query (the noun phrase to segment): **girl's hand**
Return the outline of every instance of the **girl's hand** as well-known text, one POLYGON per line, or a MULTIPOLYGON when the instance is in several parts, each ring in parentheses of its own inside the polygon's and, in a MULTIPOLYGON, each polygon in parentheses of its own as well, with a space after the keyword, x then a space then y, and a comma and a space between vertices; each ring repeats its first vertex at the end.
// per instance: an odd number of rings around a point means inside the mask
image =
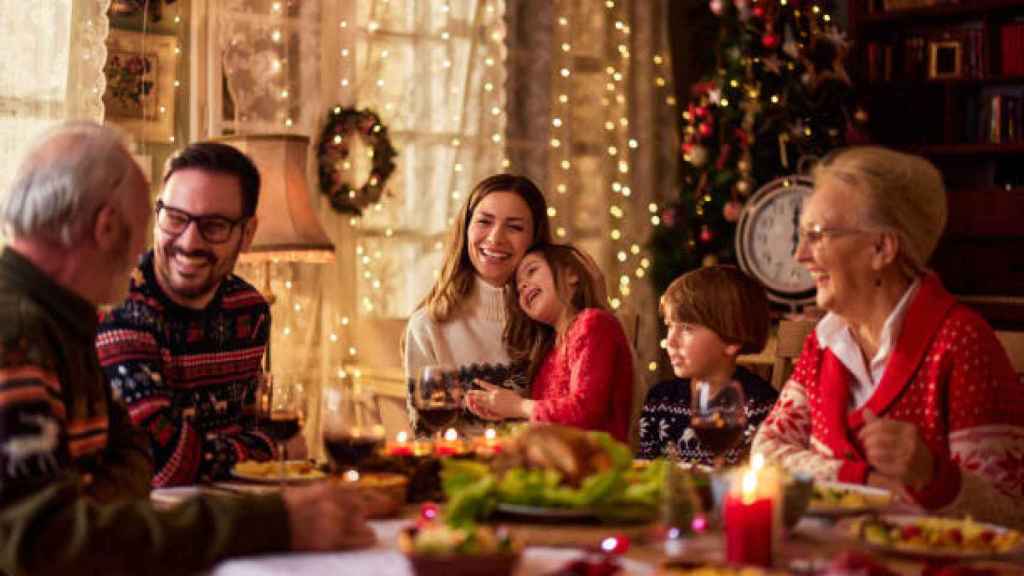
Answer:
POLYGON ((483 389, 470 391, 467 400, 467 404, 472 412, 482 417, 491 419, 520 418, 530 419, 533 411, 533 401, 524 398, 512 391, 478 379, 474 382, 483 389))

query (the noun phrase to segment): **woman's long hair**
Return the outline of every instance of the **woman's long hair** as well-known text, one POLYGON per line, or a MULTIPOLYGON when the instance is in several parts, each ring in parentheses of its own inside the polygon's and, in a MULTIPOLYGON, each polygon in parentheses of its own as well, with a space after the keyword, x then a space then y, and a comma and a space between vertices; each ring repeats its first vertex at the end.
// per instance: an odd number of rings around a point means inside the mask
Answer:
POLYGON ((442 271, 430 292, 416 308, 426 307, 431 319, 439 323, 447 321, 457 310, 460 303, 465 301, 473 285, 475 271, 468 253, 467 232, 474 211, 482 199, 494 192, 511 192, 521 197, 528 206, 532 216, 533 234, 531 246, 552 241, 547 213, 547 205, 542 192, 530 179, 524 176, 503 173, 491 176, 479 182, 460 208, 459 215, 450 229, 442 271))
POLYGON ((527 254, 540 254, 551 268, 556 295, 564 305, 563 314, 558 324, 564 328, 560 334, 554 327, 531 319, 518 305, 518 286, 512 281, 512 288, 506 291, 506 307, 510 312, 504 331, 504 339, 512 359, 517 362, 528 361, 528 379, 532 382, 547 354, 558 344, 564 340, 565 332, 580 311, 590 307, 608 310, 607 291, 603 274, 591 257, 572 245, 545 243, 530 249, 527 254))

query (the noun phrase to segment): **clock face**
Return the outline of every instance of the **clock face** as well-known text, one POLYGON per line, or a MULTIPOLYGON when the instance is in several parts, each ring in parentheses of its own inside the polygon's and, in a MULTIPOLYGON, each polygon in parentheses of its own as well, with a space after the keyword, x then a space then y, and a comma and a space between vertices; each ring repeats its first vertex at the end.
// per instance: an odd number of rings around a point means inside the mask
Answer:
POLYGON ((766 286, 772 299, 783 302, 796 303, 808 301, 813 297, 814 283, 809 273, 797 262, 795 257, 798 241, 799 222, 803 200, 811 191, 809 182, 802 178, 789 177, 773 181, 757 192, 748 203, 741 218, 737 234, 737 250, 741 266, 766 286))

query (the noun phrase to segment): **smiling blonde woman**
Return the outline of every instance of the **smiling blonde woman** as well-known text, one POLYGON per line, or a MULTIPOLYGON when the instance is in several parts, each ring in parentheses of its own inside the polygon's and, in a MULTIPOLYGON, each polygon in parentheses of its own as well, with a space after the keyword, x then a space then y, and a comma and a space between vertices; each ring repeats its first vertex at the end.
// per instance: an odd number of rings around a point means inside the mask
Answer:
POLYGON ((923 158, 874 147, 848 149, 825 161, 814 173, 815 187, 801 214, 800 242, 795 256, 816 280, 818 305, 828 311, 809 338, 780 399, 755 438, 753 449, 793 470, 810 472, 818 478, 886 487, 927 510, 1020 526, 1024 520, 1024 390, 994 334, 984 320, 949 294, 925 264, 937 245, 946 221, 946 197, 940 173, 923 158))

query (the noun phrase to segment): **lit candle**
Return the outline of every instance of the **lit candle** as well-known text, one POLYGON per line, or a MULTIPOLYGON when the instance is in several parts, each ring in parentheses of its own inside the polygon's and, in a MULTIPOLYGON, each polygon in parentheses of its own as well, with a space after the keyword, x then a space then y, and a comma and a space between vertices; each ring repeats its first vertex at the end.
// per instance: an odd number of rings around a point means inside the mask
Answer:
POLYGON ((483 441, 477 443, 477 453, 482 456, 492 456, 500 452, 502 448, 501 444, 497 439, 497 431, 493 428, 487 428, 484 434, 483 441))
POLYGON ((408 433, 405 431, 401 431, 396 434, 394 442, 388 444, 386 451, 388 456, 410 456, 414 453, 408 439, 408 433))
POLYGON ((360 475, 358 471, 353 469, 350 469, 344 473, 342 477, 345 482, 352 482, 350 483, 358 482, 360 478, 360 475))
POLYGON ((458 432, 453 428, 448 428, 443 437, 445 441, 441 442, 438 442, 434 449, 437 456, 451 456, 458 453, 458 432))
POLYGON ((764 468, 764 461, 760 454, 754 454, 750 468, 740 470, 726 498, 724 509, 727 559, 729 563, 769 566, 773 563, 773 555, 781 530, 782 495, 780 478, 776 471, 764 468))

